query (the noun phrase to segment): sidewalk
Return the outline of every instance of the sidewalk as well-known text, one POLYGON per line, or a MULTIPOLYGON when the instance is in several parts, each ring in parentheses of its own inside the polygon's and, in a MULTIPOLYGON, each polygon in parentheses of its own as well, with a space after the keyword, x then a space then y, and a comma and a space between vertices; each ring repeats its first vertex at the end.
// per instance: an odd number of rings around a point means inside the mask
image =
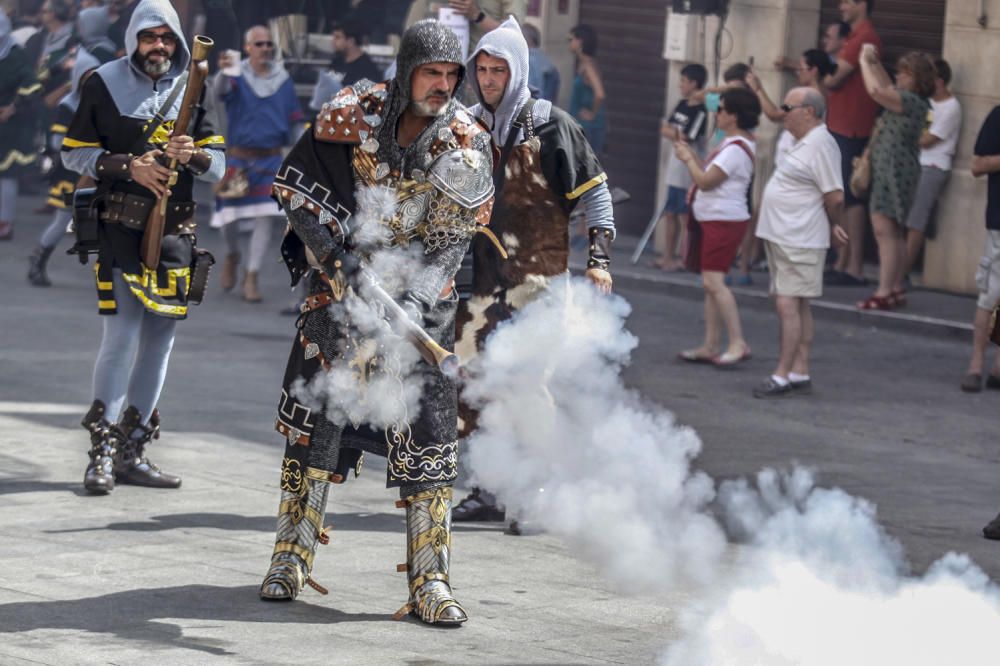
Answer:
MULTIPOLYGON (((882 328, 901 332, 966 339, 972 332, 971 322, 976 305, 974 296, 950 293, 916 287, 910 289, 907 294, 908 302, 906 306, 894 311, 859 311, 855 306, 856 302, 865 298, 874 290, 873 269, 869 268, 869 287, 824 287, 823 297, 812 301, 814 314, 819 318, 867 327, 882 328)), ((631 257, 638 244, 638 237, 621 235, 614 245, 612 255, 612 272, 615 279, 658 285, 675 295, 701 299, 702 293, 699 276, 687 272, 667 273, 651 265, 656 256, 650 243, 636 264, 632 264, 631 257)), ((755 284, 749 286, 732 286, 741 307, 773 309, 768 290, 768 273, 754 271, 751 275, 755 284)), ((574 255, 573 268, 583 270, 585 265, 585 255, 574 255)))

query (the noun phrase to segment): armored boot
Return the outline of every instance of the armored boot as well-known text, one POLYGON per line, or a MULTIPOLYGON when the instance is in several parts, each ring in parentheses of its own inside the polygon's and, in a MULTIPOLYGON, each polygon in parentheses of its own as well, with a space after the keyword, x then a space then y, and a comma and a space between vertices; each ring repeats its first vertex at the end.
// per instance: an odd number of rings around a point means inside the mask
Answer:
POLYGON ((33 286, 42 287, 48 287, 52 285, 46 271, 47 263, 54 250, 54 246, 48 248, 38 245, 29 257, 29 270, 27 276, 28 280, 33 286))
POLYGON ((393 616, 400 620, 407 613, 411 613, 427 624, 458 625, 469 619, 466 612, 453 595, 449 581, 449 565, 451 545, 451 511, 453 499, 452 487, 446 486, 417 493, 397 502, 397 507, 406 507, 407 541, 407 564, 396 567, 400 571, 408 571, 410 601, 393 616))
POLYGON ((121 442, 120 433, 116 427, 105 419, 106 407, 102 401, 96 399, 80 424, 90 432, 91 446, 89 453, 90 461, 85 471, 84 486, 87 491, 93 494, 106 494, 112 491, 115 483, 114 470, 114 457, 121 442))
POLYGON ((294 600, 306 583, 322 594, 328 594, 327 590, 310 578, 317 543, 327 544, 329 540, 323 525, 331 474, 308 467, 303 475, 299 462, 286 457, 282 470, 281 495, 279 507, 276 541, 270 566, 260 589, 260 597, 264 600, 294 600))
POLYGON ((145 454, 146 447, 154 439, 159 439, 160 421, 158 411, 154 409, 148 425, 142 425, 143 418, 136 407, 128 406, 118 426, 123 443, 115 460, 115 476, 118 483, 157 488, 180 488, 181 478, 163 472, 153 463, 149 461, 145 454))

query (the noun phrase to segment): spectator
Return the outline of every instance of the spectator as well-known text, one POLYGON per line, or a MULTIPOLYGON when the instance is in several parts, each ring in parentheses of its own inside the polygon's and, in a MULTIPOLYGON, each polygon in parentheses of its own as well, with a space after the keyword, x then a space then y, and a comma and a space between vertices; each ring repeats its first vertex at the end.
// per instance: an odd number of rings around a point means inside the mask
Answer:
POLYGON ((936 76, 933 61, 925 54, 912 52, 900 58, 897 67, 897 83, 894 87, 881 64, 875 46, 865 45, 862 51, 861 69, 867 91, 885 110, 872 141, 871 152, 871 183, 869 199, 869 209, 879 253, 879 280, 877 289, 869 298, 856 304, 862 310, 887 310, 904 305, 903 273, 906 251, 902 228, 913 202, 920 176, 919 143, 930 108, 928 98, 934 93, 936 76))
MULTIPOLYGON (((828 61, 825 53, 817 49, 811 49, 804 52, 800 58, 795 72, 800 86, 815 90, 825 97, 826 92, 821 81, 834 70, 835 66, 828 61)), ((759 78, 751 71, 747 76, 747 82, 751 89, 757 94, 762 106, 763 113, 773 122, 783 122, 787 114, 783 104, 780 108, 773 103, 761 85, 759 78)), ((780 162, 788 152, 795 140, 789 130, 785 129, 780 134, 775 156, 775 165, 780 167, 780 162)), ((819 118, 823 120, 822 113, 819 118)))
POLYGON ((694 150, 684 142, 674 144, 679 158, 688 167, 694 184, 690 206, 687 261, 689 269, 700 271, 705 295, 705 338, 700 347, 680 352, 679 359, 694 363, 712 363, 719 367, 733 366, 750 358, 750 349, 743 336, 736 300, 724 280, 744 236, 751 214, 748 204, 748 193, 754 173, 755 145, 751 131, 758 125, 761 108, 757 97, 749 90, 734 88, 722 93, 716 124, 724 132, 725 138, 701 167, 694 150), (722 326, 726 329, 729 344, 724 353, 720 354, 722 326))
MULTIPOLYGON (((828 25, 824 30, 820 45, 821 50, 833 66, 831 72, 835 70, 838 56, 846 38, 850 35, 851 29, 850 24, 843 21, 838 21, 828 25)), ((800 60, 783 56, 776 60, 775 64, 776 68, 797 72, 800 60)))
POLYGON ((406 19, 406 26, 410 26, 420 20, 428 18, 438 19, 438 9, 442 7, 450 7, 469 19, 470 29, 469 47, 476 45, 485 34, 497 28, 508 16, 513 15, 519 23, 523 23, 526 14, 527 0, 414 0, 406 19))
POLYGON ((537 27, 529 23, 523 23, 520 28, 529 48, 529 66, 528 81, 529 89, 533 97, 544 99, 556 104, 560 85, 560 75, 558 70, 551 60, 541 47, 541 36, 537 27))
POLYGON ((379 67, 363 49, 367 37, 364 27, 354 20, 348 20, 333 26, 332 34, 333 44, 335 55, 330 67, 339 77, 343 86, 349 86, 362 79, 368 79, 374 82, 382 81, 382 73, 379 67))
POLYGON ((906 222, 906 248, 907 256, 903 276, 909 275, 920 253, 925 237, 933 238, 933 227, 932 220, 937 207, 937 201, 951 174, 953 156, 956 150, 961 124, 961 105, 950 91, 951 69, 946 61, 939 59, 934 62, 936 71, 935 92, 930 101, 932 112, 932 124, 923 133, 920 139, 920 155, 921 173, 916 195, 906 222))
POLYGON ((774 297, 780 325, 779 359, 775 370, 752 392, 756 398, 778 397, 811 390, 809 362, 814 329, 809 300, 822 295, 823 268, 832 226, 835 235, 846 241, 846 234, 839 224, 843 211, 843 186, 838 146, 824 124, 825 102, 823 95, 813 87, 800 87, 789 91, 782 106, 784 127, 794 142, 770 179, 763 194, 756 236, 764 240, 770 276, 770 292, 774 297))
POLYGON ((851 33, 851 24, 843 20, 829 24, 825 30, 822 39, 822 49, 828 56, 832 64, 835 65, 845 42, 851 33))
POLYGON ((112 23, 109 32, 109 36, 116 45, 120 56, 125 54, 125 33, 138 0, 111 0, 108 4, 109 14, 112 23))
MULTIPOLYGON (((672 142, 683 141, 691 145, 699 159, 704 157, 707 113, 704 104, 694 104, 689 101, 693 94, 704 88, 707 78, 707 71, 703 65, 694 63, 684 66, 681 70, 679 80, 679 90, 682 98, 675 108, 669 119, 664 122, 661 128, 661 135, 672 142)), ((675 151, 670 156, 666 172, 667 198, 659 221, 665 225, 665 245, 663 255, 655 262, 658 267, 669 272, 678 271, 683 267, 675 255, 680 235, 680 220, 688 214, 687 195, 692 183, 689 171, 675 151)))
MULTIPOLYGON (((881 51, 881 42, 869 18, 876 0, 841 0, 840 9, 843 20, 851 25, 851 32, 838 55, 836 71, 824 78, 823 85, 828 91, 827 126, 837 141, 841 153, 843 182, 847 185, 851 178, 854 160, 862 155, 869 140, 879 106, 866 92, 859 68, 860 53, 863 45, 870 44, 881 51)), ((863 274, 865 210, 865 202, 853 195, 849 187, 845 187, 845 226, 849 240, 847 248, 839 248, 836 264, 825 277, 826 284, 846 286, 862 286, 867 284, 863 274)))
POLYGON ((569 40, 570 50, 576 58, 575 72, 569 110, 571 115, 579 122, 594 152, 599 155, 603 150, 606 126, 604 103, 606 96, 597 60, 598 37, 593 28, 585 23, 571 29, 569 40))
MULTIPOLYGON (((284 218, 271 195, 274 177, 282 161, 283 147, 292 144, 298 137, 303 117, 292 81, 285 69, 274 61, 274 46, 269 29, 263 26, 255 26, 246 31, 245 46, 248 58, 239 63, 239 76, 220 75, 215 81, 217 93, 224 104, 228 121, 226 174, 217 189, 217 208, 211 226, 222 227, 227 247, 221 278, 222 288, 228 291, 234 287, 240 258, 239 245, 239 220, 253 220, 247 269, 243 284, 243 300, 254 303, 262 301, 258 285, 258 274, 268 247, 275 218, 284 218)), ((221 63, 224 69, 237 64, 227 60, 221 63)))
MULTIPOLYGON (((992 313, 1000 301, 1000 105, 993 108, 980 129, 974 149, 972 172, 975 177, 988 176, 986 219, 987 234, 983 253, 976 275, 976 281, 979 292, 973 325, 973 347, 967 373, 961 384, 961 389, 966 392, 978 392, 982 390, 984 358, 989 341, 992 313)), ((986 388, 1000 389, 1000 354, 998 354, 986 381, 986 388)))

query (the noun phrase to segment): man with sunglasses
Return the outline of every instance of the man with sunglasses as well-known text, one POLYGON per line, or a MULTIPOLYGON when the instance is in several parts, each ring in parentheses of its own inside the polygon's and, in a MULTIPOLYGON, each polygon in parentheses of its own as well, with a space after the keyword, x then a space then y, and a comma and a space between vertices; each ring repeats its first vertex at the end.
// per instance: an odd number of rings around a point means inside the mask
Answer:
POLYGON ((788 92, 781 110, 785 113, 783 123, 794 142, 768 182, 762 198, 756 235, 764 241, 770 274, 770 292, 774 298, 780 326, 778 367, 752 391, 756 398, 772 398, 811 393, 809 363, 814 330, 809 300, 822 295, 824 260, 832 235, 841 243, 848 242, 847 234, 841 225, 844 211, 844 188, 840 164, 840 149, 824 122, 826 107, 823 95, 813 88, 799 87, 788 92))
POLYGON ((239 72, 237 76, 227 76, 227 69, 238 65, 225 58, 220 61, 223 71, 215 80, 214 96, 223 102, 227 118, 227 172, 217 191, 217 207, 211 223, 213 227, 222 227, 227 249, 221 276, 222 288, 227 291, 235 287, 240 259, 239 242, 239 220, 252 220, 254 225, 249 244, 247 269, 242 288, 244 301, 254 303, 262 301, 258 279, 276 219, 282 213, 271 197, 274 175, 281 163, 283 150, 298 138, 304 118, 291 78, 283 66, 275 61, 275 47, 269 28, 255 25, 246 32, 244 48, 248 57, 238 64, 239 72))
POLYGON ((99 185, 95 211, 75 214, 77 227, 94 228, 99 246, 95 270, 99 313, 104 316, 103 336, 93 375, 93 403, 82 424, 91 434, 90 462, 85 472, 84 487, 94 494, 108 494, 117 482, 161 488, 179 488, 180 478, 162 472, 145 457, 146 446, 159 435, 159 418, 156 407, 165 378, 176 322, 187 317, 189 292, 195 273, 193 180, 219 181, 225 168, 224 143, 206 122, 188 127, 190 135, 175 135, 172 130, 183 99, 183 87, 175 91, 191 57, 175 11, 168 0, 142 0, 135 10, 126 33, 127 55, 98 67, 83 85, 78 108, 65 134, 62 147, 63 163, 68 169, 95 179, 99 185), (145 266, 141 259, 140 246, 149 213, 163 195, 168 197, 160 259, 157 266, 145 266), (171 174, 164 160, 178 161, 177 183, 167 186, 171 174), (162 114, 164 121, 150 134, 154 114, 162 114))

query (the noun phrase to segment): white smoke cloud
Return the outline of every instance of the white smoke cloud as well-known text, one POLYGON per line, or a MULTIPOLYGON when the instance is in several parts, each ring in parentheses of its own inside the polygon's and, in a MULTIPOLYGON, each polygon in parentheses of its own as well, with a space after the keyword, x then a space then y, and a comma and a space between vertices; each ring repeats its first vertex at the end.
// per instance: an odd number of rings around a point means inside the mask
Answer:
POLYGON ((910 577, 901 546, 878 525, 873 505, 836 489, 818 488, 809 470, 762 471, 752 484, 745 480, 724 482, 716 495, 712 479, 690 467, 701 446, 693 430, 678 426, 666 410, 648 403, 625 387, 619 375, 637 341, 623 327, 630 308, 623 299, 602 297, 583 281, 556 282, 546 296, 532 303, 494 333, 473 369, 464 397, 481 406, 479 427, 463 453, 477 484, 496 493, 510 511, 558 535, 625 590, 666 591, 693 581, 696 599, 682 612, 683 638, 665 651, 662 662, 668 666, 770 665, 836 666, 868 664, 967 665, 997 663, 991 643, 1000 630, 1000 592, 966 556, 948 554, 919 579, 910 577), (727 547, 725 535, 745 545, 727 547))
POLYGON ((704 510, 714 496, 712 481, 704 474, 691 472, 689 463, 700 451, 700 442, 692 429, 678 426, 670 413, 643 403, 641 396, 625 388, 618 373, 638 341, 622 328, 630 307, 623 299, 602 297, 592 287, 556 280, 547 295, 525 306, 514 324, 501 326, 491 337, 483 354, 472 367, 472 377, 462 395, 473 404, 481 405, 478 428, 464 452, 478 484, 498 494, 512 512, 566 538, 621 585, 632 590, 668 587, 684 579, 706 580, 726 547, 723 532, 704 510))

